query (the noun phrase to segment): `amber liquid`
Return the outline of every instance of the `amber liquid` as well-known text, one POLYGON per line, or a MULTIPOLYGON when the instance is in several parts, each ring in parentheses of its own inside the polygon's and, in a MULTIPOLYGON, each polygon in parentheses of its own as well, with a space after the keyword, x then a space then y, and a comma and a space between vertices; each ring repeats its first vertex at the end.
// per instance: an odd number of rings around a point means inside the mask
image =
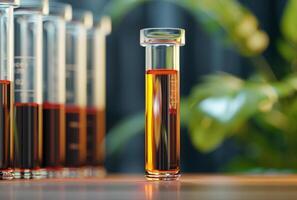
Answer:
POLYGON ((7 170, 12 167, 13 152, 12 149, 13 142, 12 125, 12 104, 11 99, 12 85, 10 81, 2 80, 0 82, 0 172, 3 171, 7 170))
POLYGON ((42 105, 35 103, 15 103, 15 146, 14 151, 15 149, 15 158, 14 167, 20 171, 30 169, 34 170, 39 169, 41 164, 42 158, 42 105))
POLYGON ((157 70, 148 70, 146 73, 146 133, 145 140, 146 158, 145 156, 146 172, 149 175, 163 175, 170 174, 175 175, 179 173, 180 149, 180 134, 179 91, 179 75, 177 70, 163 70, 159 69, 157 70))
POLYGON ((64 105, 48 103, 44 103, 43 106, 43 162, 42 167, 52 170, 59 169, 63 167, 65 156, 65 110, 64 105))
POLYGON ((87 150, 86 148, 87 144, 86 137, 86 113, 85 109, 79 107, 73 106, 66 106, 66 132, 65 155, 65 166, 68 167, 79 167, 85 165, 86 161, 86 154, 87 150))
POLYGON ((105 123, 105 112, 103 109, 91 108, 87 108, 87 165, 92 166, 99 166, 103 167, 104 161, 104 149, 105 123))

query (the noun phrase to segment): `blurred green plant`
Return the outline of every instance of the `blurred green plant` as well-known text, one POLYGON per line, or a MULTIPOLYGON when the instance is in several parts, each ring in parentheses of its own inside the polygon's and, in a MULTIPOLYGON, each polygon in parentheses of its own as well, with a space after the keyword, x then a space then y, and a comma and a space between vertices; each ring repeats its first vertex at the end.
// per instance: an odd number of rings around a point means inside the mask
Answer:
MULTIPOLYGON (((262 171, 266 169, 274 169, 292 172, 297 169, 297 125, 296 121, 297 117, 297 14, 297 0, 289 0, 286 5, 280 25, 282 35, 276 44, 279 55, 282 59, 282 67, 287 69, 285 74, 276 76, 274 71, 280 63, 269 62, 263 55, 269 43, 269 37, 259 26, 258 20, 250 11, 235 0, 165 0, 181 6, 188 11, 211 33, 215 34, 219 32, 222 42, 236 50, 243 56, 250 60, 255 69, 254 73, 247 79, 242 79, 231 74, 221 73, 206 76, 201 84, 195 86, 188 97, 181 100, 181 113, 182 125, 188 129, 193 144, 199 151, 207 153, 217 149, 226 139, 233 138, 242 148, 243 152, 226 166, 224 170, 237 171, 262 171)), ((108 143, 118 138, 127 136, 126 141, 132 133, 143 132, 145 114, 141 113, 120 124, 108 134, 108 143), (127 126, 131 123, 128 130, 119 129, 119 127, 127 126), (142 120, 132 126, 133 122, 137 121, 137 117, 142 120)), ((109 153, 114 153, 117 148, 113 148, 109 153)), ((123 143, 118 142, 118 147, 123 143)))
POLYGON ((111 17, 113 22, 113 24, 118 24, 124 16, 126 14, 134 8, 143 3, 148 1, 150 0, 109 0, 103 11, 103 16, 106 15, 111 17))

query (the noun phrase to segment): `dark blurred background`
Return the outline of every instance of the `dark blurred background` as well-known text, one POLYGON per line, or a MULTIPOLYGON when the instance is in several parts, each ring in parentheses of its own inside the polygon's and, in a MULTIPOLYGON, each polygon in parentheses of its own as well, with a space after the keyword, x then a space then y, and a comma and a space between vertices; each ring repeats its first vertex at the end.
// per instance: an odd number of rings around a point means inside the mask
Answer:
MULTIPOLYGON (((187 12, 184 8, 169 2, 154 0, 156 1, 149 1, 134 7, 113 23, 113 29, 111 34, 107 39, 107 132, 116 124, 126 117, 138 112, 144 110, 144 84, 145 54, 144 49, 139 44, 139 30, 148 27, 178 27, 186 29, 186 44, 181 50, 181 92, 182 96, 188 96, 192 87, 201 81, 202 76, 218 71, 228 72, 243 78, 248 77, 253 71, 249 62, 232 48, 227 47, 220 38, 220 32, 215 35, 209 34, 191 13, 187 12)), ((223 144, 215 150, 209 153, 201 153, 194 148, 185 129, 181 131, 181 161, 182 171, 187 172, 217 172, 241 150, 232 138, 225 140, 223 144)), ((142 133, 130 138, 128 142, 123 147, 120 152, 107 158, 106 163, 107 170, 110 172, 123 172, 140 173, 144 171, 144 133, 142 133)), ((271 41, 275 40, 280 34, 276 24, 278 24, 287 0, 241 0, 240 2, 252 12, 259 20, 260 27, 268 33, 271 41)), ((101 15, 105 10, 110 0, 60 0, 69 3, 75 8, 91 10, 96 15, 101 15)), ((275 55, 275 47, 271 46, 265 51, 264 56, 273 58, 275 55)))

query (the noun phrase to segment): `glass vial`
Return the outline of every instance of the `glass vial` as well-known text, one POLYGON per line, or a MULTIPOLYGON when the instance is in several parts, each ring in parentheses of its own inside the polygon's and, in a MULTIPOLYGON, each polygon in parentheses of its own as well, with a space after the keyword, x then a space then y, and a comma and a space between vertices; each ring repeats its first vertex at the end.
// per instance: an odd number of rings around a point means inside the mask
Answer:
POLYGON ((49 2, 49 14, 43 17, 43 106, 43 157, 42 166, 47 172, 48 177, 61 177, 65 159, 65 89, 66 85, 65 80, 65 54, 66 50, 65 45, 66 21, 72 20, 72 7, 68 4, 53 2, 49 2))
POLYGON ((65 156, 65 164, 64 175, 68 177, 79 177, 87 175, 84 167, 86 163, 87 144, 86 139, 86 117, 87 73, 87 29, 92 27, 93 22, 92 13, 88 12, 74 10, 72 21, 66 23, 66 108, 65 106, 66 114, 66 133, 65 156))
POLYGON ((104 139, 105 135, 105 111, 106 85, 105 80, 106 74, 105 70, 106 66, 105 60, 106 52, 106 37, 111 31, 111 21, 109 17, 102 17, 96 25, 92 28, 88 30, 87 57, 87 126, 87 159, 86 164, 89 169, 89 176, 94 176, 101 177, 105 175, 104 161, 105 153, 104 139))
POLYGON ((13 153, 13 47, 13 37, 14 33, 13 26, 13 7, 18 5, 18 0, 0 0, 0 179, 13 179, 13 171, 12 167, 14 154, 13 153))
POLYGON ((14 135, 15 139, 14 146, 15 155, 14 164, 14 178, 40 178, 44 176, 42 169, 41 171, 42 151, 42 49, 42 15, 46 13, 47 10, 46 3, 42 1, 32 0, 22 0, 19 8, 16 9, 14 15, 15 38, 14 57, 14 93, 15 97, 14 110, 15 114, 14 135))
POLYGON ((169 28, 150 28, 140 30, 140 41, 141 45, 146 47, 146 72, 145 76, 146 82, 146 99, 145 116, 146 120, 145 131, 145 167, 147 180, 174 180, 179 178, 180 174, 180 102, 179 79, 179 47, 185 45, 185 32, 183 29, 169 28))

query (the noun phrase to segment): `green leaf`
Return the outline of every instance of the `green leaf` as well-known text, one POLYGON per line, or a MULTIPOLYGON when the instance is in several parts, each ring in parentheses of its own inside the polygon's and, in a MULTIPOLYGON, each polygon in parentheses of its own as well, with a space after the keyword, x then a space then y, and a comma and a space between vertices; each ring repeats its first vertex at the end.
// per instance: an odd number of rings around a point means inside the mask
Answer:
POLYGON ((194 146, 199 150, 206 153, 212 151, 218 147, 223 141, 227 135, 228 135, 229 131, 228 127, 227 127, 222 124, 221 124, 209 117, 197 114, 196 115, 196 116, 192 114, 191 119, 189 123, 189 128, 191 140, 194 146))
POLYGON ((204 27, 204 29, 220 37, 220 39, 233 48, 235 47, 242 55, 249 57, 261 54, 267 47, 269 43, 269 38, 267 34, 259 28, 258 21, 254 15, 246 8, 236 0, 176 0, 166 0, 181 6, 191 13, 204 27))
POLYGON ((271 132, 276 131, 280 131, 283 133, 287 131, 287 126, 288 128, 289 124, 288 116, 284 115, 286 114, 276 109, 274 109, 269 112, 259 115, 255 116, 255 118, 258 122, 261 125, 258 125, 262 127, 266 130, 271 132))
POLYGON ((115 24, 119 23, 119 22, 123 17, 125 15, 131 10, 137 6, 150 0, 109 0, 103 12, 104 14, 102 15, 105 15, 110 16, 115 24))
POLYGON ((278 40, 276 44, 277 46, 277 48, 282 57, 288 61, 289 62, 290 62, 294 59, 296 58, 297 50, 295 46, 290 43, 283 40, 278 40))
POLYGON ((297 7, 297 1, 295 0, 289 0, 287 3, 281 22, 281 30, 287 41, 291 41, 292 42, 297 43, 297 11, 296 13, 297 7))
POLYGON ((186 126, 188 123, 190 119, 189 115, 190 111, 191 108, 189 103, 187 99, 185 98, 181 98, 180 107, 180 119, 181 127, 186 127, 186 126))
POLYGON ((225 139, 236 133, 240 133, 240 129, 249 119, 257 114, 270 111, 277 102, 278 100, 278 94, 276 89, 271 85, 265 82, 254 82, 241 80, 231 75, 226 74, 222 75, 217 74, 210 76, 200 85, 195 88, 190 95, 187 101, 190 105, 190 109, 188 109, 189 115, 189 122, 188 124, 192 141, 196 148, 201 151, 206 152, 212 151, 218 147, 225 139))
POLYGON ((109 131, 106 138, 107 150, 107 155, 112 155, 119 151, 128 141, 131 138, 136 135, 140 133, 144 133, 144 124, 145 122, 144 117, 144 113, 140 112, 126 118, 122 121, 120 122, 109 131))
POLYGON ((219 73, 211 75, 205 76, 202 83, 192 88, 191 95, 189 99, 189 104, 193 105, 199 101, 200 101, 207 97, 212 96, 216 96, 231 95, 235 93, 233 92, 239 91, 242 86, 244 82, 240 79, 234 76, 224 73, 219 73))

